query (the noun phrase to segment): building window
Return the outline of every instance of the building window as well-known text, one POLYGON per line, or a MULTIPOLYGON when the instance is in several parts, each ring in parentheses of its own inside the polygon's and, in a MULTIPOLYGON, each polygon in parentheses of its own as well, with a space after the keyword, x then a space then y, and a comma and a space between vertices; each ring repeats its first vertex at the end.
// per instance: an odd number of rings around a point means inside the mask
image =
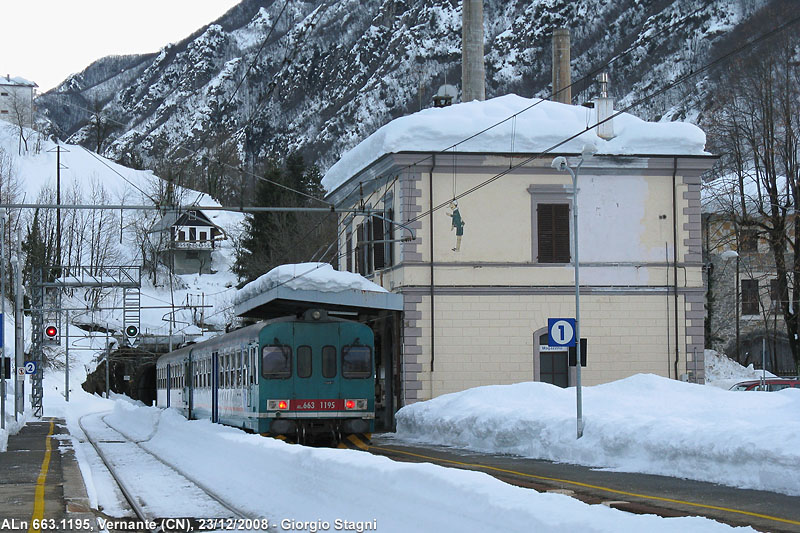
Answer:
POLYGON ((190 228, 189 229, 189 241, 193 241, 192 242, 196 241, 196 228, 192 227, 190 228))
POLYGON ((537 204, 537 220, 538 258, 537 263, 568 263, 570 259, 570 239, 569 216, 570 206, 566 204, 537 204))
POLYGON ((200 241, 204 241, 208 240, 208 232, 204 230, 203 231, 199 231, 199 239, 200 241))
POLYGON ((741 282, 741 293, 742 297, 741 304, 741 311, 742 315, 758 315, 759 311, 759 301, 758 280, 750 279, 743 279, 741 282))
POLYGON ((181 241, 185 241, 186 239, 186 233, 184 230, 180 230, 178 233, 178 240, 181 241))
POLYGON ((741 229, 739 235, 739 251, 745 253, 756 253, 758 250, 758 231, 753 229, 741 229))
POLYGON ((346 243, 345 247, 346 259, 346 270, 349 272, 353 272, 353 250, 352 233, 349 229, 346 233, 346 243))

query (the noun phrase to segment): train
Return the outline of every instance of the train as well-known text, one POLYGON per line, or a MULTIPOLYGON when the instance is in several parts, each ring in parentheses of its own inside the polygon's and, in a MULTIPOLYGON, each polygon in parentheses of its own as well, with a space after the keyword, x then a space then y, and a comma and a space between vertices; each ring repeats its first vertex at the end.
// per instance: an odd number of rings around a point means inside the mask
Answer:
POLYGON ((374 431, 375 409, 375 368, 374 335, 370 327, 358 322, 329 316, 324 309, 310 309, 299 315, 266 320, 201 342, 182 347, 160 357, 156 363, 157 406, 177 408, 189 419, 205 419, 262 434, 292 438, 301 443, 326 436, 339 442, 349 434, 368 434, 374 431))

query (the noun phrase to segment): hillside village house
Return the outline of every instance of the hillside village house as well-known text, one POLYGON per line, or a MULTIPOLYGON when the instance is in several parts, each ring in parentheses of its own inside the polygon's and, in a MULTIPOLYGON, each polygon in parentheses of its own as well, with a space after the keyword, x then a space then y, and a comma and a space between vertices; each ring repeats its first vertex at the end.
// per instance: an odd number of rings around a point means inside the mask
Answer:
POLYGON ((25 127, 32 128, 33 124, 33 102, 35 94, 35 90, 38 86, 37 84, 20 77, 13 77, 7 75, 4 77, 0 77, 0 119, 4 120, 18 126, 20 125, 25 127))
POLYGON ((341 158, 323 177, 329 200, 341 207, 364 208, 374 215, 340 215, 339 268, 360 273, 404 298, 402 353, 405 401, 412 402, 476 386, 536 380, 565 386, 575 384, 575 368, 568 366, 567 351, 548 348, 547 318, 575 317, 571 176, 550 167, 554 156, 566 156, 570 167, 576 168, 585 144, 593 145, 596 155, 586 157, 579 172, 578 189, 581 296, 581 334, 588 342, 583 384, 599 384, 643 372, 703 383, 704 299, 701 240, 700 177, 716 160, 704 151, 705 135, 696 126, 680 123, 648 123, 625 113, 617 117, 602 138, 593 129, 544 155, 539 153, 594 124, 597 111, 608 112, 612 106, 584 107, 508 96, 424 110, 388 123, 341 158), (447 149, 472 134, 536 104, 532 108, 459 146, 447 149))
POLYGON ((190 210, 183 213, 171 212, 164 215, 149 231, 149 245, 151 249, 151 257, 167 266, 176 274, 207 273, 215 273, 212 269, 212 254, 217 242, 226 238, 225 231, 215 224, 200 210, 190 210))

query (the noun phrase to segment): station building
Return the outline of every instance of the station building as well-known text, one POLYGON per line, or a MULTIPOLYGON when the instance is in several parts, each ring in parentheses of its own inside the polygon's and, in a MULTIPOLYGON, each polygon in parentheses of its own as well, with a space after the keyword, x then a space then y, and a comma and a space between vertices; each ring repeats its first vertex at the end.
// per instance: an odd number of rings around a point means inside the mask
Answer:
POLYGON ((575 317, 573 246, 575 235, 572 179, 569 173, 550 167, 554 157, 563 156, 577 177, 581 336, 587 339, 587 364, 581 373, 584 385, 599 384, 643 372, 703 383, 704 291, 702 268, 700 193, 701 176, 716 160, 704 150, 705 134, 695 126, 682 123, 649 123, 624 113, 608 121, 603 131, 587 128, 613 107, 599 104, 595 109, 509 95, 493 99, 424 110, 387 124, 343 156, 323 177, 329 201, 342 208, 363 209, 361 213, 340 215, 339 269, 359 273, 403 299, 400 376, 405 404, 477 386, 536 380, 569 387, 575 383, 575 368, 568 366, 567 351, 548 347, 547 318, 575 317), (463 143, 468 135, 509 119, 463 143))

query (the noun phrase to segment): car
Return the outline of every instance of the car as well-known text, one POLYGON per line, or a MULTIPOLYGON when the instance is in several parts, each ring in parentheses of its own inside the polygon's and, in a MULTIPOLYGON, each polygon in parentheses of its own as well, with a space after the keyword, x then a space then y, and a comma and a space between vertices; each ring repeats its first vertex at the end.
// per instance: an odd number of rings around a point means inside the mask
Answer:
POLYGON ((800 388, 800 378, 795 377, 791 378, 778 378, 772 377, 764 380, 762 386, 762 380, 749 380, 740 382, 731 387, 730 390, 735 391, 777 391, 789 388, 800 388))

